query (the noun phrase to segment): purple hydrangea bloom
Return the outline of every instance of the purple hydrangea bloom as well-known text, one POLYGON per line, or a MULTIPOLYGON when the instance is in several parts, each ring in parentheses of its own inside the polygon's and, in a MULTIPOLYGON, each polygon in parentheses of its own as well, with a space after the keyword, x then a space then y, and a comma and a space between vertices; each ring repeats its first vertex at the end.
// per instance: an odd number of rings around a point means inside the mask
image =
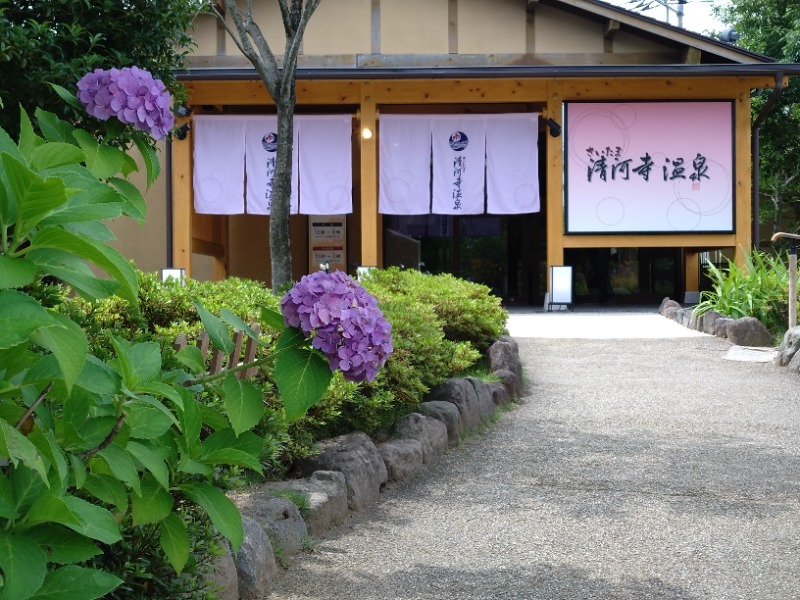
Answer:
POLYGON ((162 139, 170 132, 174 124, 174 116, 170 110, 171 96, 160 79, 154 79, 148 71, 133 66, 120 69, 113 68, 109 70, 97 69, 85 75, 77 84, 78 91, 77 97, 89 114, 101 120, 108 120, 112 115, 124 123, 151 134, 155 139, 162 139))
POLYGON ((378 307, 376 299, 352 278, 341 271, 330 273, 321 271, 305 276, 290 289, 281 300, 281 311, 287 325, 300 328, 305 335, 312 338, 312 345, 327 357, 331 370, 340 369, 347 380, 355 382, 374 379, 378 371, 392 352, 391 324, 387 321, 378 307))

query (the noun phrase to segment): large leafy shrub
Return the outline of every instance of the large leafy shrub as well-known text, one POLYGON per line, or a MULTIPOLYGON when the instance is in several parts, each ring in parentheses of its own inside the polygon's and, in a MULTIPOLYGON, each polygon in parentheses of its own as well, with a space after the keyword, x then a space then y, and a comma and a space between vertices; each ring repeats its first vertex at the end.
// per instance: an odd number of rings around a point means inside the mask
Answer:
MULTIPOLYGON (((23 110, 17 144, 0 128, 0 307, 0 455, 6 463, 0 474, 0 563, 3 598, 50 598, 54 592, 78 600, 101 597, 123 584, 122 576, 151 578, 153 573, 140 570, 109 571, 95 558, 122 549, 135 532, 146 526, 176 578, 191 563, 192 547, 186 513, 200 507, 236 550, 244 536, 238 510, 217 486, 218 466, 244 467, 258 471, 263 439, 249 431, 265 412, 256 388, 227 372, 209 384, 227 408, 222 418, 210 419, 197 400, 205 370, 194 349, 179 352, 167 370, 158 343, 112 337, 107 357, 92 356, 86 334, 75 321, 47 307, 63 299, 41 280, 54 275, 88 301, 117 295, 135 319, 139 317, 137 276, 130 264, 105 242, 112 237, 102 220, 123 215, 144 218, 142 194, 123 177, 137 166, 124 151, 95 140, 93 136, 44 111, 36 111, 36 127, 23 110), (97 278, 86 265, 86 260, 106 271, 110 278, 97 278)), ((203 316, 216 344, 227 349, 232 345, 221 321, 206 312, 203 316)))
POLYGON ((502 308, 500 298, 492 295, 488 287, 461 279, 449 274, 430 275, 414 270, 401 270, 395 266, 385 270, 372 271, 364 283, 365 287, 377 296, 392 295, 416 307, 429 306, 439 320, 445 339, 468 342, 477 350, 483 352, 502 334, 507 320, 507 312, 502 308))
POLYGON ((701 292, 701 301, 695 309, 700 315, 712 309, 731 318, 754 317, 758 319, 776 336, 782 335, 786 328, 788 316, 788 269, 785 255, 771 255, 757 250, 748 256, 744 265, 739 266, 731 260, 723 269, 710 264, 709 271, 713 290, 701 292))

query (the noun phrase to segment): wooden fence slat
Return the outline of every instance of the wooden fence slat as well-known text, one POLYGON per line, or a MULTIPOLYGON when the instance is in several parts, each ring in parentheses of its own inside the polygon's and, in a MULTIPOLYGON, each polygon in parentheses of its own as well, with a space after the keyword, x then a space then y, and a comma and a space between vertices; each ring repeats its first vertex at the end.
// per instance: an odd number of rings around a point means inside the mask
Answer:
POLYGON ((197 345, 200 350, 202 356, 204 361, 206 360, 210 339, 209 334, 205 331, 203 331, 198 338, 197 345))
POLYGON ((186 334, 179 334, 176 338, 173 344, 173 348, 176 352, 181 350, 188 345, 188 339, 186 334))
MULTIPOLYGON (((237 329, 233 334, 234 350, 228 357, 223 351, 210 346, 210 337, 207 331, 202 331, 198 337, 197 344, 203 358, 204 363, 208 362, 207 373, 212 375, 220 373, 225 368, 232 368, 244 363, 249 363, 255 361, 258 348, 258 342, 248 336, 246 344, 244 342, 245 333, 237 329), (240 360, 243 344, 244 346, 244 357, 240 360), (210 362, 208 355, 211 347, 210 362)), ((173 343, 173 347, 177 352, 188 345, 188 339, 186 334, 179 334, 173 343)), ((258 371, 258 367, 252 367, 248 369, 237 371, 235 376, 241 379, 254 376, 258 371)), ((257 337, 260 333, 258 324, 252 324, 251 328, 257 337)))
POLYGON ((236 330, 233 335, 234 349, 228 359, 227 368, 233 368, 239 365, 242 346, 244 336, 244 332, 240 330, 236 330))
MULTIPOLYGON (((255 360, 258 347, 256 339, 248 338, 245 348, 244 363, 250 363, 255 360)), ((258 371, 258 367, 255 366, 237 373, 242 378, 248 378, 254 376, 258 371)), ((260 335, 260 330, 258 324, 253 324, 251 327, 256 335, 260 335)))

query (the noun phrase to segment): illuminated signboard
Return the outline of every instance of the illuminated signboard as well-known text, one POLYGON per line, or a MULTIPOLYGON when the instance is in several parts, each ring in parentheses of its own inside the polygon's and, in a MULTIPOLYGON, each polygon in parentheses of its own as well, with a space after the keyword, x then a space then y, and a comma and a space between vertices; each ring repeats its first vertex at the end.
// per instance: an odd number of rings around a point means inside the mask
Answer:
POLYGON ((733 103, 729 101, 693 101, 689 102, 565 102, 565 181, 565 231, 572 234, 645 233, 729 233, 734 231, 734 180, 733 103))

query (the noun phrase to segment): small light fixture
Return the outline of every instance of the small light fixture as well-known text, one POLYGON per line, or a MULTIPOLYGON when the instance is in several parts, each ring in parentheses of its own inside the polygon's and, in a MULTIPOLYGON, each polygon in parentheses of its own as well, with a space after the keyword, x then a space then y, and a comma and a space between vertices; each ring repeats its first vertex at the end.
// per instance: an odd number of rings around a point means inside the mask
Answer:
POLYGON ((159 271, 160 280, 163 282, 167 282, 171 280, 180 284, 181 285, 185 285, 185 268, 164 268, 159 271))
POLYGON ((560 135, 562 130, 560 125, 552 118, 548 118, 545 123, 548 128, 549 132, 552 137, 557 137, 560 135))
POLYGON ((175 129, 173 133, 175 138, 179 140, 185 140, 191 128, 188 123, 184 123, 175 129))
POLYGON ((361 132, 362 138, 367 140, 372 138, 374 134, 372 130, 368 127, 364 127, 361 132))
POLYGON ((182 117, 188 117, 192 115, 193 110, 185 105, 178 105, 174 110, 175 114, 182 117))

